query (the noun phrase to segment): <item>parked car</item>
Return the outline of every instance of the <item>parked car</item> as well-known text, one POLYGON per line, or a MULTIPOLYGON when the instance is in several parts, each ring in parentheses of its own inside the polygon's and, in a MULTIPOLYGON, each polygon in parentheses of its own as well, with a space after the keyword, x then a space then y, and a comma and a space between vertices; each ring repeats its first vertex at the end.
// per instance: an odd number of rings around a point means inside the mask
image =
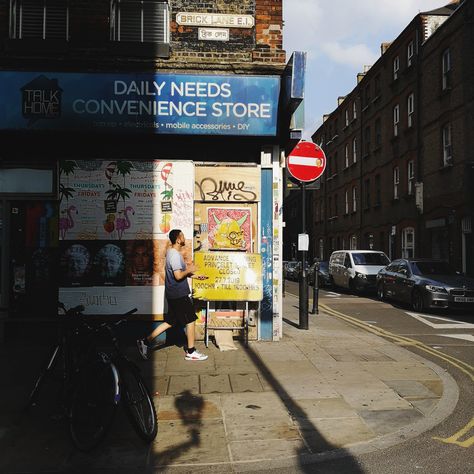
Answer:
POLYGON ((390 263, 390 261, 384 252, 371 250, 340 250, 332 253, 329 260, 329 274, 334 285, 354 291, 371 291, 376 289, 376 277, 379 271, 390 263))
POLYGON ((285 277, 286 279, 294 281, 297 281, 299 277, 300 265, 301 264, 297 261, 291 261, 287 263, 285 277))
POLYGON ((309 267, 308 274, 308 283, 313 286, 315 282, 315 271, 317 267, 318 283, 319 287, 326 287, 331 285, 331 279, 329 273, 329 261, 321 261, 317 260, 309 267))
POLYGON ((429 308, 453 308, 474 309, 474 279, 453 271, 447 263, 443 261, 428 259, 396 259, 378 273, 377 278, 377 294, 380 300, 387 298, 411 304, 413 310, 420 312, 429 308))

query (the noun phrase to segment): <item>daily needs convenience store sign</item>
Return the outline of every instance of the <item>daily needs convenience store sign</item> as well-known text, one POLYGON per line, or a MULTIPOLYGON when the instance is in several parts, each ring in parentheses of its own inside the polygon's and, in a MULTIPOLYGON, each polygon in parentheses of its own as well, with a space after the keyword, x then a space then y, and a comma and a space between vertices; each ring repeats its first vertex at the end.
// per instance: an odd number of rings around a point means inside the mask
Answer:
POLYGON ((101 130, 163 134, 276 136, 278 101, 280 89, 280 78, 276 76, 253 76, 203 75, 143 73, 136 74, 65 73, 47 72, 0 72, 0 129, 63 130, 101 130))

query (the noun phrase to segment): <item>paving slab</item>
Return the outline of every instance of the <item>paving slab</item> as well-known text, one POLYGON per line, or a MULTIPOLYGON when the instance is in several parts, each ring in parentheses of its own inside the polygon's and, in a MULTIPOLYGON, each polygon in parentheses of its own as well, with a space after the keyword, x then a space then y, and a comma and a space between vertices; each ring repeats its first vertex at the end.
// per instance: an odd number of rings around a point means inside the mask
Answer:
POLYGON ((430 390, 423 384, 417 381, 413 380, 389 380, 385 382, 385 383, 394 390, 402 397, 407 400, 425 399, 434 398, 439 398, 435 393, 430 390))
POLYGON ((263 392, 263 387, 259 377, 257 373, 240 373, 236 374, 229 374, 230 384, 233 392, 263 392))
POLYGON ((184 392, 189 392, 195 394, 200 394, 199 375, 186 374, 188 375, 171 375, 169 384, 168 389, 168 395, 176 395, 180 394, 184 392))
POLYGON ((309 454, 309 451, 302 439, 289 440, 273 439, 265 440, 235 441, 229 442, 229 447, 233 460, 238 461, 261 461, 261 462, 288 458, 290 456, 298 456, 302 454, 309 454))
POLYGON ((199 376, 200 382, 200 394, 221 393, 227 393, 232 392, 232 390, 228 374, 203 374, 199 376))
POLYGON ((364 422, 372 429, 372 431, 378 435, 383 435, 394 432, 423 418, 422 413, 415 409, 409 409, 405 410, 380 410, 378 411, 362 410, 359 413, 364 422))

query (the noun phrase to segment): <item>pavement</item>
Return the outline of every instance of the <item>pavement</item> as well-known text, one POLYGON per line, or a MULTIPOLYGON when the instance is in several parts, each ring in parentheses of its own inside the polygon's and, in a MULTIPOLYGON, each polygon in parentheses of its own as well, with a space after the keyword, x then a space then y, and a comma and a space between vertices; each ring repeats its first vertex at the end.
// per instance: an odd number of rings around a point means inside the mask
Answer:
POLYGON ((236 342, 237 350, 220 352, 212 343, 207 350, 201 341, 197 348, 210 356, 205 362, 185 362, 183 348, 168 346, 155 351, 149 361, 140 361, 135 347, 127 347, 127 352, 138 364, 153 393, 159 421, 158 436, 152 445, 143 445, 120 409, 105 442, 92 453, 79 453, 71 444, 66 423, 54 417, 54 394, 48 383, 36 412, 28 414, 21 410, 47 351, 43 344, 23 346, 17 341, 8 341, 0 349, 0 473, 63 473, 248 472, 284 467, 307 473, 305 466, 316 461, 345 456, 355 466, 351 472, 359 472, 355 456, 405 442, 437 425, 453 411, 458 397, 457 384, 443 369, 409 351, 404 347, 320 310, 320 315, 309 315, 309 330, 298 330, 298 299, 288 294, 284 300, 283 339, 278 342, 251 342, 248 347, 236 342))

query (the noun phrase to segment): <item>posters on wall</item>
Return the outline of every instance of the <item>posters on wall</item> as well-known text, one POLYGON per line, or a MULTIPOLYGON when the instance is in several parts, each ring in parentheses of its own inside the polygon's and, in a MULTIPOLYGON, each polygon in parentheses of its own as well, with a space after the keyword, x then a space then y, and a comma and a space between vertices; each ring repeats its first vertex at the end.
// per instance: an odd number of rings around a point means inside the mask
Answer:
POLYGON ((128 161, 77 160, 61 162, 60 170, 60 300, 68 306, 83 304, 86 308, 85 314, 121 314, 137 306, 138 314, 162 315, 165 309, 164 294, 164 259, 169 242, 167 233, 173 228, 180 228, 189 241, 184 251, 185 260, 190 261, 192 257, 194 167, 192 162, 159 160, 151 161, 128 161))

